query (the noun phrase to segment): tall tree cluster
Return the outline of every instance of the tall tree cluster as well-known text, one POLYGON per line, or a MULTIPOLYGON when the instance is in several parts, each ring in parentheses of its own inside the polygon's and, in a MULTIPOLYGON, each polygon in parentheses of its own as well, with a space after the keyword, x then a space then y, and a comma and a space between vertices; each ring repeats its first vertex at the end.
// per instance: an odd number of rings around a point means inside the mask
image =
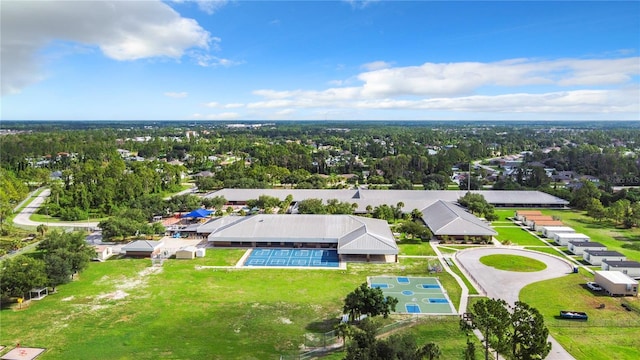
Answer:
POLYGON ((56 231, 52 231, 37 245, 42 254, 42 259, 24 255, 20 255, 4 261, 0 270, 0 291, 3 296, 24 297, 27 292, 34 288, 49 286, 55 291, 56 286, 69 282, 74 274, 79 273, 87 267, 89 262, 95 255, 94 249, 85 242, 85 234, 81 232, 68 233, 56 231))
POLYGON ((493 348, 496 352, 515 360, 529 360, 544 359, 551 350, 551 344, 548 340, 549 332, 544 323, 544 319, 538 310, 523 302, 516 302, 511 310, 505 300, 493 299, 484 299, 473 304, 472 320, 470 324, 464 321, 460 322, 463 328, 468 330, 468 326, 478 329, 483 334, 485 349, 485 359, 489 359, 489 347, 493 348))

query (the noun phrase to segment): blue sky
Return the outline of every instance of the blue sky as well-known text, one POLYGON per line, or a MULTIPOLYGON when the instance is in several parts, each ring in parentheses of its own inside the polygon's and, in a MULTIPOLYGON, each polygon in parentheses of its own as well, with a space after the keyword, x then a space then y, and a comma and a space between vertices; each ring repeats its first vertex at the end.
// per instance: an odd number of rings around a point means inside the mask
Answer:
POLYGON ((1 0, 2 119, 91 120, 540 120, 640 120, 640 1, 614 1, 498 1, 182 1, 33 1, 1 0))

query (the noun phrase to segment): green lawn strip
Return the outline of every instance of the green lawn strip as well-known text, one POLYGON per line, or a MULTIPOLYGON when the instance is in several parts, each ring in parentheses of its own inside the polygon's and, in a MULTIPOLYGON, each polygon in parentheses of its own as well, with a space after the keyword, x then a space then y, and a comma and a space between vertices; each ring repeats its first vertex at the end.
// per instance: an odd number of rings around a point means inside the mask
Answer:
POLYGON ((449 268, 461 278, 465 284, 468 289, 468 294, 473 295, 474 295, 478 294, 478 292, 468 279, 455 264, 449 266, 449 268))
POLYGON ((197 265, 206 266, 234 266, 246 252, 248 250, 242 249, 216 249, 207 251, 204 258, 198 258, 194 259, 192 263, 197 266, 197 265))
POLYGON ((449 244, 445 244, 443 245, 439 245, 438 247, 441 253, 446 254, 452 254, 458 251, 471 248, 475 248, 486 247, 482 245, 461 245, 449 244))
MULTIPOLYGON (((50 223, 59 223, 68 222, 65 220, 61 220, 60 218, 47 215, 34 213, 28 218, 32 221, 45 223, 49 222, 50 223)), ((91 218, 83 220, 73 221, 74 222, 80 223, 85 222, 100 222, 100 221, 108 219, 108 217, 102 217, 100 218, 91 218)))
POLYGON ((610 222, 606 221, 598 222, 586 216, 583 212, 570 210, 543 210, 543 214, 553 215, 558 217, 568 226, 572 227, 579 233, 583 233, 589 236, 592 241, 601 243, 607 246, 608 250, 618 251, 626 255, 629 260, 640 261, 640 250, 636 250, 624 247, 625 244, 630 245, 640 243, 640 228, 625 229, 616 227, 610 222))
POLYGON ((424 243, 399 243, 398 246, 400 251, 399 255, 420 256, 436 256, 435 252, 428 242, 424 243))
POLYGON ((523 249, 530 250, 531 250, 545 253, 557 256, 563 258, 564 258, 561 252, 559 252, 552 247, 546 246, 529 246, 531 247, 526 247, 523 249))
POLYGON ((537 238, 527 231, 519 227, 497 227, 493 228, 499 233, 495 237, 502 243, 508 242, 513 245, 527 246, 534 245, 545 245, 541 240, 537 238))
POLYGON ((510 218, 515 216, 515 213, 516 209, 506 209, 500 208, 502 209, 496 209, 494 210, 495 214, 499 217, 497 221, 508 221, 509 219, 510 218))
POLYGON ((493 255, 487 255, 480 258, 480 262, 485 265, 501 270, 520 272, 532 272, 544 270, 547 266, 542 262, 528 257, 516 255, 495 254, 493 255))
MULTIPOLYGON (((429 276, 426 259, 412 258, 401 259, 400 263, 382 264, 353 263, 345 270, 249 269, 201 268, 235 263, 243 251, 223 250, 224 254, 216 254, 192 261, 167 260, 159 272, 144 276, 138 274, 151 266, 149 260, 118 259, 100 263, 93 263, 72 283, 58 287, 58 292, 30 305, 28 309, 21 311, 3 310, 0 343, 48 348, 42 359, 87 359, 99 354, 103 358, 132 359, 182 358, 238 359, 262 359, 277 358, 280 354, 298 350, 304 333, 329 331, 327 319, 337 319, 342 312, 343 299, 369 276, 394 274, 398 275, 429 276)), ((449 274, 437 274, 455 306, 459 306, 460 288, 449 274)))
POLYGON ((637 335, 640 328, 640 314, 624 310, 621 305, 622 300, 640 304, 640 300, 636 297, 616 298, 592 292, 584 285, 589 281, 593 281, 593 277, 583 269, 577 274, 573 274, 558 278, 528 285, 520 293, 520 299, 539 310, 543 315, 552 336, 578 360, 635 359, 640 358, 640 339, 637 335), (588 314, 589 320, 585 322, 558 319, 560 310, 584 311, 588 314), (597 309, 601 304, 605 304, 605 309, 597 309))

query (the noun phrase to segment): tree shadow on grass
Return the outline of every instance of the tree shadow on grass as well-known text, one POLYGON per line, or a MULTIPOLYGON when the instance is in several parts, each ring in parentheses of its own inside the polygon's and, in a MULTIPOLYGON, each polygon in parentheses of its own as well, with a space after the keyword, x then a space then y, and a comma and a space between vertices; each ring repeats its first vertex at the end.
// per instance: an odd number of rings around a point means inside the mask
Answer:
POLYGON ((324 319, 315 321, 308 324, 305 328, 306 330, 319 333, 328 332, 334 330, 337 325, 339 324, 340 320, 339 318, 330 318, 328 319, 324 319))

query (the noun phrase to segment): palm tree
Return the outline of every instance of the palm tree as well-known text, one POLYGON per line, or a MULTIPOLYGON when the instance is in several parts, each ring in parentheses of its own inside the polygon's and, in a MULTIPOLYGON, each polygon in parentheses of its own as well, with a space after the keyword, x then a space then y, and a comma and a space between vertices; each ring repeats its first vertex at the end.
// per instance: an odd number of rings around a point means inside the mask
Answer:
POLYGON ((40 236, 44 236, 48 230, 48 226, 44 224, 41 224, 37 226, 36 230, 40 236))

